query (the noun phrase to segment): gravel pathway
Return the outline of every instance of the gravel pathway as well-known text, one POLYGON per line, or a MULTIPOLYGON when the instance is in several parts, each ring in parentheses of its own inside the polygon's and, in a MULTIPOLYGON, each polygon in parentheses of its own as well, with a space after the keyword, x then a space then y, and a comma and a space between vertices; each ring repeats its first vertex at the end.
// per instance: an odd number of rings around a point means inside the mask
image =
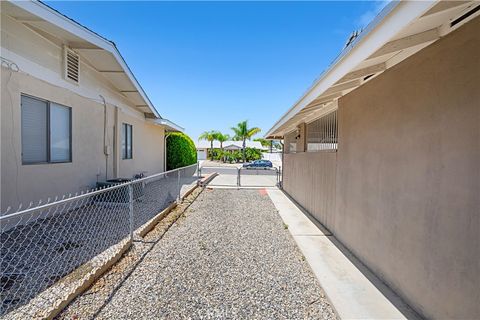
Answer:
POLYGON ((98 319, 152 319, 157 318, 226 319, 336 319, 335 314, 311 271, 265 192, 254 190, 212 190, 206 189, 190 207, 182 218, 173 225, 160 242, 156 244, 98 315, 98 319))

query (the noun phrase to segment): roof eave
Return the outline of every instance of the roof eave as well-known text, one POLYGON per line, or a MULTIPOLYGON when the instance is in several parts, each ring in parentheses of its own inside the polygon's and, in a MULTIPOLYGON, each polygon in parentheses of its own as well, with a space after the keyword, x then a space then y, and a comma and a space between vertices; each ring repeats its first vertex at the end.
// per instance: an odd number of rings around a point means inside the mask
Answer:
POLYGON ((372 22, 367 27, 341 54, 331 65, 307 91, 266 133, 265 137, 271 139, 283 136, 278 132, 280 127, 286 123, 294 116, 317 97, 319 96, 338 81, 354 67, 366 59, 377 50, 393 36, 407 26, 424 13, 435 4, 438 0, 430 0, 428 1, 407 1, 403 2, 395 1, 390 2, 372 22))
POLYGON ((89 29, 81 25, 75 21, 43 3, 39 1, 29 0, 31 1, 11 1, 11 3, 18 7, 51 23, 58 27, 63 29, 79 37, 112 54, 120 65, 151 111, 157 118, 162 118, 135 77, 117 48, 113 42, 101 36, 89 29))
POLYGON ((167 119, 161 118, 157 119, 150 119, 146 121, 151 122, 157 125, 158 125, 162 126, 166 128, 166 131, 173 132, 184 132, 185 129, 182 127, 178 125, 167 119))

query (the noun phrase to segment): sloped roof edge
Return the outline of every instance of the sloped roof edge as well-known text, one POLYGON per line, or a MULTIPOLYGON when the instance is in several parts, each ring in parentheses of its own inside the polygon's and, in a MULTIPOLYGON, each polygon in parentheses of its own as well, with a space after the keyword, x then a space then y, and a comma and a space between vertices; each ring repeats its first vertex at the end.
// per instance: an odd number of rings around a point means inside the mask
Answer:
POLYGON ((436 0, 427 0, 423 1, 391 1, 377 16, 358 36, 354 41, 347 46, 333 62, 319 77, 294 105, 288 109, 272 127, 266 132, 265 137, 268 138, 278 137, 277 130, 291 119, 313 100, 332 86, 343 76, 387 42, 390 38, 425 12, 437 2, 436 0))
POLYGON ((143 99, 151 111, 156 117, 161 119, 160 115, 148 97, 140 84, 132 72, 121 54, 113 41, 111 41, 82 25, 76 21, 68 17, 44 3, 40 1, 30 0, 26 1, 9 1, 14 5, 50 23, 87 41, 104 50, 109 52, 113 55, 143 99))

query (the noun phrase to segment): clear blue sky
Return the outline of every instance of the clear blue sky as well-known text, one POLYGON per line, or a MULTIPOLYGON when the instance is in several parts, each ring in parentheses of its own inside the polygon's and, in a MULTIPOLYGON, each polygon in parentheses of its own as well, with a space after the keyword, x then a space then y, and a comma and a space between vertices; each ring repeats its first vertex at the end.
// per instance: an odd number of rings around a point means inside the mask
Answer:
POLYGON ((289 109, 340 52, 351 32, 365 26, 383 6, 384 2, 175 2, 86 2, 48 2, 49 5, 105 37, 114 41, 135 75, 162 116, 186 128, 186 132, 195 140, 202 131, 214 129, 231 134, 230 128, 242 120, 248 120, 250 125, 262 128, 262 136, 284 112, 289 109))

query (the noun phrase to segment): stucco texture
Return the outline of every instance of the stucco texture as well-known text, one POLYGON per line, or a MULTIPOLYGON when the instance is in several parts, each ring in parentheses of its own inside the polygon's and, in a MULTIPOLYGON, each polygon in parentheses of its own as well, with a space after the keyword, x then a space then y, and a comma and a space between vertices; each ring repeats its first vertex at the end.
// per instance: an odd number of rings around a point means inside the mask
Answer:
POLYGON ((336 208, 334 225, 329 226, 340 240, 424 316, 435 319, 480 319, 480 313, 480 130, 480 17, 471 22, 401 63, 339 100, 339 143, 337 159, 336 208))
POLYGON ((299 153, 284 154, 283 179, 284 190, 299 203, 320 222, 326 226, 332 225, 335 217, 335 197, 336 152, 299 152, 299 153))
POLYGON ((110 148, 110 154, 107 161, 104 152, 103 134, 104 130, 104 107, 99 96, 97 101, 85 98, 68 90, 57 87, 21 72, 12 72, 2 69, 1 82, 1 185, 1 204, 3 212, 8 206, 16 207, 21 203, 27 205, 32 201, 36 202, 70 193, 74 193, 94 187, 97 180, 104 181, 107 173, 107 178, 122 177, 130 178, 136 173, 144 171, 151 174, 163 171, 164 153, 164 128, 148 123, 133 111, 118 108, 118 129, 123 122, 133 124, 133 160, 122 160, 120 156, 120 129, 115 134, 115 106, 107 103, 107 136, 106 143, 110 148), (21 112, 20 101, 22 93, 55 102, 72 108, 72 162, 68 163, 22 165, 21 152, 21 112), (116 164, 118 169, 114 170, 116 164))

